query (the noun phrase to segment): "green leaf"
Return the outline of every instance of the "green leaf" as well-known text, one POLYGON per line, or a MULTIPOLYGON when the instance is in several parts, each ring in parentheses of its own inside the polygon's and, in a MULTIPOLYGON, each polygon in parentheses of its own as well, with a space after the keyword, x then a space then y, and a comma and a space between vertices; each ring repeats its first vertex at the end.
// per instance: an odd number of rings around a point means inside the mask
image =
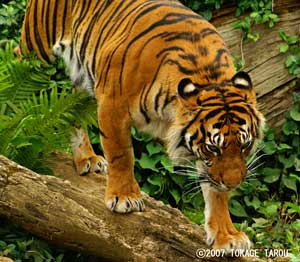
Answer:
POLYGON ((293 154, 289 156, 281 155, 279 155, 278 160, 283 164, 285 168, 290 168, 294 165, 296 157, 296 156, 297 155, 293 154))
MULTIPOLYGON (((294 163, 295 170, 299 172, 300 170, 300 159, 297 157, 296 156, 294 163)), ((298 177, 299 179, 300 182, 300 177, 298 177)))
POLYGON ((273 13, 271 13, 270 15, 269 13, 269 18, 275 21, 276 23, 278 20, 278 15, 273 13))
POLYGON ((290 112, 290 115, 292 119, 296 121, 300 121, 300 113, 299 108, 296 104, 295 106, 293 106, 290 112))
POLYGON ((147 183, 148 184, 144 184, 141 188, 142 191, 151 196, 153 196, 154 192, 160 187, 156 186, 155 186, 151 184, 147 183))
POLYGON ((141 158, 138 160, 136 160, 143 169, 150 169, 154 171, 159 172, 159 170, 156 166, 156 165, 159 161, 160 160, 159 157, 149 157, 147 154, 143 153, 142 152, 141 158))
POLYGON ((288 57, 285 63, 286 67, 288 67, 288 68, 292 66, 293 64, 297 64, 298 57, 295 55, 292 55, 288 56, 288 57))
POLYGON ((212 11, 210 10, 206 10, 201 12, 200 11, 200 15, 202 15, 205 19, 209 21, 212 17, 212 11))
POLYGON ((286 151, 294 148, 289 145, 284 143, 280 143, 282 144, 279 144, 277 149, 279 150, 277 151, 286 151))
POLYGON ((134 174, 135 178, 139 184, 142 180, 142 177, 140 173, 135 169, 134 174))
POLYGON ((255 210, 257 209, 261 206, 261 202, 255 195, 252 200, 253 201, 250 201, 249 196, 245 196, 244 198, 246 205, 250 207, 251 205, 255 210))
POLYGON ((250 17, 255 18, 260 15, 259 14, 258 12, 252 12, 250 15, 250 17))
POLYGON ((152 175, 148 177, 147 180, 150 184, 161 187, 162 183, 162 180, 160 175, 152 175))
POLYGON ((286 53, 289 49, 289 45, 286 43, 285 43, 281 45, 280 48, 280 52, 282 53, 286 53))
POLYGON ((252 218, 255 222, 256 223, 252 224, 252 227, 257 228, 263 228, 267 227, 270 223, 270 221, 264 218, 260 217, 261 218, 252 218))
POLYGON ((173 181, 181 188, 184 188, 185 185, 187 180, 187 177, 183 175, 171 174, 170 176, 173 181))
POLYGON ((282 128, 282 130, 285 135, 296 134, 298 135, 299 134, 298 125, 293 121, 289 121, 285 122, 282 128))
POLYGON ((151 156, 155 154, 164 152, 164 149, 162 145, 158 143, 151 142, 146 145, 147 150, 150 155, 151 156))
POLYGON ((288 176, 283 176, 282 180, 284 185, 288 188, 292 190, 296 193, 297 193, 297 181, 294 177, 288 176))
POLYGON ((282 40, 287 41, 288 41, 288 37, 286 33, 282 30, 280 28, 279 33, 279 34, 282 39, 282 40))
POLYGON ((264 175, 264 181, 267 183, 273 183, 277 181, 278 181, 279 178, 281 174, 281 169, 275 168, 270 168, 266 167, 268 168, 263 168, 262 174, 264 175))
POLYGON ((270 155, 274 154, 277 150, 277 146, 275 142, 273 141, 268 141, 264 143, 264 145, 263 150, 265 154, 270 155))
POLYGON ((290 208, 288 211, 289 214, 296 213, 298 213, 300 216, 300 206, 296 204, 290 202, 286 202, 287 207, 291 207, 290 208))
POLYGON ((294 36, 290 36, 287 41, 289 45, 291 45, 296 44, 298 40, 298 36, 296 35, 292 35, 294 36))
POLYGON ((171 188, 169 191, 175 200, 176 204, 178 204, 181 198, 181 195, 178 189, 174 188, 171 188))
POLYGON ((162 155, 164 156, 161 156, 161 163, 166 170, 171 173, 175 172, 174 171, 174 167, 172 162, 166 155, 162 155))
POLYGON ((277 210, 279 206, 277 203, 271 203, 273 202, 269 203, 268 201, 268 203, 264 205, 261 209, 263 209, 263 212, 261 212, 269 217, 271 217, 277 214, 277 210))
POLYGON ((243 206, 236 200, 235 199, 231 199, 230 202, 229 209, 231 214, 235 215, 233 216, 242 217, 248 217, 248 215, 245 210, 243 206))

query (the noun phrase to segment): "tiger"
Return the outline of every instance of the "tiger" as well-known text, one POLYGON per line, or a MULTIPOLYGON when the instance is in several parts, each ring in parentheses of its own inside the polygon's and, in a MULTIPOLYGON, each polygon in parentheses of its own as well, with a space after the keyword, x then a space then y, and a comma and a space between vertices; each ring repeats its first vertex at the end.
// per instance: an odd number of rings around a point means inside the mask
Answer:
POLYGON ((97 99, 99 130, 104 157, 95 154, 85 130, 79 127, 72 135, 71 142, 74 162, 79 175, 107 170, 107 182, 104 202, 110 211, 121 213, 145 211, 145 206, 139 186, 134 176, 134 155, 130 129, 134 127, 140 132, 145 132, 162 141, 171 160, 175 163, 195 162, 199 175, 205 174, 207 180, 201 185, 205 203, 205 228, 208 245, 215 249, 223 249, 227 252, 233 249, 250 249, 251 242, 244 232, 238 231, 233 225, 228 209, 229 191, 239 186, 247 174, 246 158, 254 151, 262 137, 265 116, 259 111, 255 91, 249 74, 244 71, 236 72, 232 57, 222 37, 213 25, 178 1, 156 0, 101 0, 28 0, 19 46, 15 51, 23 56, 27 52, 35 52, 40 59, 50 64, 60 57, 64 60, 71 80, 75 87, 87 91, 97 99))

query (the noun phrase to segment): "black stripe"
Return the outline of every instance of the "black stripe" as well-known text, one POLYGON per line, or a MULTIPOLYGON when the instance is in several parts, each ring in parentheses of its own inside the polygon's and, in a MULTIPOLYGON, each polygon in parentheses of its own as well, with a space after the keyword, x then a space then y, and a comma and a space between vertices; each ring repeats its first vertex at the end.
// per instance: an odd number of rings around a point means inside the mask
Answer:
POLYGON ((46 7, 45 9, 46 0, 45 0, 42 2, 42 6, 41 19, 42 25, 46 24, 45 23, 45 19, 48 19, 45 17, 45 13, 46 9, 45 11, 46 7))
POLYGON ((161 99, 162 93, 162 86, 161 86, 158 93, 155 95, 155 101, 154 106, 155 104, 154 108, 156 112, 158 112, 159 102, 160 97, 161 99))
POLYGON ((234 106, 230 107, 231 112, 232 111, 236 111, 240 113, 243 113, 248 114, 248 112, 244 107, 240 106, 234 106))
POLYGON ((181 65, 179 61, 172 59, 167 59, 164 64, 176 65, 179 71, 184 74, 187 75, 194 75, 198 73, 198 70, 189 69, 181 65))
POLYGON ((38 29, 38 24, 40 24, 39 20, 38 19, 38 1, 36 1, 34 7, 34 34, 37 46, 38 46, 39 52, 41 56, 46 62, 50 63, 50 60, 44 48, 43 43, 41 39, 39 30, 38 29))
POLYGON ((142 91, 139 101, 139 107, 140 111, 144 117, 145 120, 147 124, 150 123, 150 118, 147 113, 147 111, 146 113, 147 107, 145 110, 143 105, 142 102, 144 93, 146 88, 145 89, 145 85, 142 90, 142 91))
MULTIPOLYGON (((162 6, 160 3, 159 5, 155 5, 148 8, 142 11, 135 19, 132 24, 130 29, 127 28, 129 24, 127 24, 126 28, 122 31, 125 32, 130 32, 133 27, 137 22, 137 21, 145 15, 154 10, 157 8, 162 6)), ((104 87, 107 79, 108 71, 110 67, 112 59, 119 46, 123 46, 124 41, 125 43, 125 38, 114 50, 110 56, 110 58, 107 58, 107 60, 105 64, 107 65, 106 68, 107 68, 106 70, 104 84, 103 83, 104 87), (109 63, 108 61, 109 59, 109 63)), ((96 57, 97 57, 94 52, 94 57, 92 65, 92 69, 93 73, 95 71, 96 57)), ((95 52, 97 51, 100 44, 100 42, 101 38, 99 37, 96 45, 95 52)), ((143 7, 146 7, 150 4, 152 4, 152 2, 148 3, 143 7)), ((140 7, 140 5, 137 6, 137 7, 132 10, 133 11, 140 7)), ((101 82, 102 75, 101 73, 100 82, 101 82)), ((129 16, 130 13, 125 17, 129 16)))
POLYGON ((170 46, 172 47, 165 48, 161 50, 157 55, 156 53, 156 57, 159 58, 159 56, 160 56, 166 52, 173 51, 180 51, 184 52, 184 49, 178 46, 170 46))
POLYGON ((128 52, 131 46, 137 41, 141 38, 155 29, 167 25, 175 24, 179 22, 181 22, 189 18, 194 17, 198 18, 199 20, 199 16, 192 15, 188 14, 172 13, 168 13, 170 14, 165 15, 162 19, 152 24, 145 30, 140 33, 135 37, 131 40, 125 49, 124 56, 123 54, 121 65, 121 71, 119 77, 120 89, 119 91, 121 95, 122 93, 122 78, 125 64, 125 60, 128 52))
POLYGON ((194 66, 197 66, 197 56, 196 56, 193 54, 187 53, 189 54, 179 54, 179 57, 183 59, 191 62, 191 64, 192 62, 194 66))
POLYGON ((193 145, 193 141, 197 138, 199 133, 198 128, 195 133, 190 137, 189 146, 191 149, 193 145))
POLYGON ((206 130, 203 123, 201 121, 200 125, 200 129, 202 136, 200 141, 198 142, 203 143, 204 143, 206 139, 206 130))
POLYGON ((215 109, 211 111, 206 115, 204 119, 206 120, 210 120, 209 119, 214 117, 224 110, 223 108, 218 108, 216 109, 215 109))
MULTIPOLYGON (((88 44, 91 42, 91 35, 95 25, 98 21, 102 13, 100 12, 101 6, 99 7, 98 5, 100 4, 99 2, 96 8, 95 6, 94 8, 96 13, 97 14, 93 16, 82 38, 82 42, 80 48, 80 56, 82 63, 86 60, 85 59, 86 55, 85 55, 88 44), (97 10, 99 11, 96 11, 97 10)), ((100 39, 102 32, 105 30, 101 30, 101 33, 99 37, 100 39)), ((103 28, 105 28, 104 26, 103 28)))
POLYGON ((184 136, 188 128, 194 124, 195 122, 199 117, 203 110, 199 110, 192 120, 189 122, 187 126, 182 129, 181 133, 181 137, 185 137, 184 136))
POLYGON ((50 14, 50 0, 48 0, 46 11, 46 18, 45 16, 46 22, 46 36, 48 47, 49 48, 51 48, 51 43, 50 36, 51 38, 50 28, 50 24, 52 24, 51 16, 52 17, 50 14))
MULTIPOLYGON (((221 59, 223 54, 228 54, 228 51, 226 49, 222 48, 217 50, 217 54, 215 58, 215 61, 218 63, 220 63, 221 59)), ((222 66, 230 66, 227 64, 222 64, 222 66)))
MULTIPOLYGON (((142 106, 145 114, 148 110, 147 109, 147 102, 150 91, 153 86, 154 82, 155 82, 161 67, 163 64, 163 59, 164 61, 166 54, 162 59, 156 70, 156 71, 152 80, 148 87, 148 88, 143 98, 143 96, 140 98, 143 99, 143 103, 142 106)), ((146 123, 149 123, 150 122, 150 118, 148 117, 149 122, 146 123)), ((146 87, 145 85, 144 89, 146 87)))
POLYGON ((210 103, 204 104, 202 102, 201 106, 208 107, 214 107, 219 106, 220 107, 224 106, 224 103, 222 102, 218 102, 214 103, 210 103))
MULTIPOLYGON (((216 31, 210 28, 206 28, 201 30, 200 33, 196 33, 191 31, 181 32, 178 33, 174 32, 173 35, 165 39, 165 41, 172 41, 183 40, 188 41, 193 43, 198 42, 202 39, 209 35, 216 34, 220 35, 216 31)), ((192 15, 189 17, 199 19, 199 16, 192 15)), ((202 20, 204 19, 200 17, 201 21, 202 20)))
POLYGON ((26 45, 29 52, 33 51, 34 50, 33 47, 31 40, 30 33, 30 29, 29 18, 28 16, 30 15, 27 15, 25 26, 25 33, 26 45))
MULTIPOLYGON (((64 38, 66 23, 67 16, 67 12, 69 7, 68 5, 68 1, 65 1, 64 4, 64 10, 62 20, 62 28, 61 39, 64 38)), ((69 19, 71 19, 70 17, 69 19)))
POLYGON ((81 8, 79 12, 78 10, 78 13, 81 14, 77 20, 73 23, 72 27, 75 33, 76 32, 77 32, 78 27, 81 22, 85 19, 86 15, 86 14, 90 8, 91 2, 90 0, 88 4, 86 4, 86 0, 82 0, 81 8))
POLYGON ((220 36, 218 32, 215 30, 211 28, 204 28, 206 29, 202 29, 200 33, 202 38, 206 38, 204 37, 211 35, 215 35, 215 34, 219 36, 220 36))
POLYGON ((54 5, 53 19, 52 22, 53 25, 52 30, 52 46, 53 44, 53 47, 56 42, 56 37, 57 21, 57 17, 58 5, 56 2, 54 5))

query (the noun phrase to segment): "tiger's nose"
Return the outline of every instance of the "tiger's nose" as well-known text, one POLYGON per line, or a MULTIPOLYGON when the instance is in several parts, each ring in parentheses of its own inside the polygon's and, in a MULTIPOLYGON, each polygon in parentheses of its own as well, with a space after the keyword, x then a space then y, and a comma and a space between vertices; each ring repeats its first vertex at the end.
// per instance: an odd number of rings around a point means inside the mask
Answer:
POLYGON ((239 186, 244 178, 245 176, 242 171, 243 170, 235 169, 234 170, 230 170, 221 174, 222 182, 229 190, 233 189, 239 186))

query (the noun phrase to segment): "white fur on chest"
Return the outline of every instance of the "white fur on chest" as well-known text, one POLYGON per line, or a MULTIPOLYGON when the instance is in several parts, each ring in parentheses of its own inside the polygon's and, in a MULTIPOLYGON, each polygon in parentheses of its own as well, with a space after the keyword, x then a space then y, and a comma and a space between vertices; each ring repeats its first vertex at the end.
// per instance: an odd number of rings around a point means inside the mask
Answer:
POLYGON ((67 69, 67 72, 71 80, 75 87, 86 91, 92 95, 94 95, 93 86, 94 80, 94 76, 88 74, 87 69, 82 63, 78 54, 70 41, 58 41, 53 47, 53 53, 55 57, 59 57, 63 59, 67 69))

